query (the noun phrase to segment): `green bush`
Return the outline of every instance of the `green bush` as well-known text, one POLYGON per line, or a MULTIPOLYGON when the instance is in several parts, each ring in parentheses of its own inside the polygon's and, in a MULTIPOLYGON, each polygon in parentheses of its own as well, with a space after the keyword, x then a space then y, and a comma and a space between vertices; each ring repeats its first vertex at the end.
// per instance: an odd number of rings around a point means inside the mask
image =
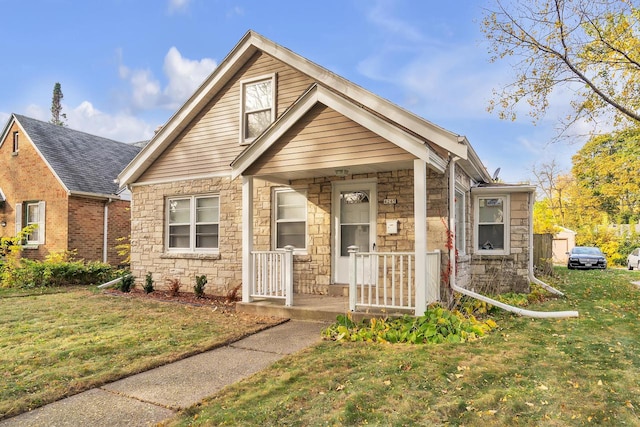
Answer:
POLYGON ((122 292, 129 293, 134 286, 135 282, 135 278, 129 273, 128 273, 123 276, 121 281, 117 284, 116 288, 122 292))
POLYGON ((457 311, 448 310, 440 306, 430 306, 423 316, 415 317, 406 315, 400 318, 390 320, 375 318, 357 323, 352 320, 350 316, 339 315, 337 322, 323 331, 324 338, 340 341, 354 341, 423 344, 428 343, 433 344, 449 342, 454 343, 460 343, 477 339, 498 326, 490 319, 479 321, 473 316, 468 317, 457 311))
POLYGON ((194 287, 194 292, 196 297, 201 299, 204 295, 205 291, 205 287, 207 283, 207 279, 205 274, 200 276, 196 276, 196 283, 194 287))
POLYGON ((147 294, 154 292, 154 281, 152 277, 152 273, 148 272, 145 277, 145 282, 143 286, 143 291, 147 294))

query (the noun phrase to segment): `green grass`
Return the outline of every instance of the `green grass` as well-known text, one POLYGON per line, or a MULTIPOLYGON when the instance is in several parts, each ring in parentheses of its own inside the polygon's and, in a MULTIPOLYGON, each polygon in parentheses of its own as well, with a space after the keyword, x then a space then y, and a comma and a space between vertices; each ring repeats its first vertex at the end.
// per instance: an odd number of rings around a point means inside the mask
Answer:
POLYGON ((561 267, 548 282, 566 292, 567 298, 548 301, 528 308, 536 310, 578 310, 581 316, 576 319, 534 319, 518 317, 502 312, 494 316, 500 328, 481 340, 463 344, 419 345, 402 345, 324 342, 278 362, 268 369, 246 380, 228 387, 201 405, 188 409, 170 425, 285 425, 292 426, 337 425, 557 426, 562 425, 640 425, 640 288, 630 284, 630 280, 640 280, 640 274, 623 270, 591 271, 570 271, 561 267))
POLYGON ((200 307, 105 295, 88 288, 57 289, 57 293, 26 295, 24 291, 2 290, 0 295, 0 419, 18 414, 69 395, 209 349, 263 328, 274 320, 255 318, 216 311, 209 307, 200 307))

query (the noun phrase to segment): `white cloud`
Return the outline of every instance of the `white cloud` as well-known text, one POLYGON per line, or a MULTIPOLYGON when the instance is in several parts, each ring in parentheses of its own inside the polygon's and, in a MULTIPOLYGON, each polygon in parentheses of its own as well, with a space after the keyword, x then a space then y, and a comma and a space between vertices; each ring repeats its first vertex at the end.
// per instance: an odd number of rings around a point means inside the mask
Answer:
POLYGON ((169 0, 168 5, 168 10, 169 14, 179 13, 182 12, 186 12, 188 9, 189 4, 190 0, 169 0))
POLYGON ((165 58, 163 68, 164 72, 167 77, 169 82, 164 91, 168 107, 174 109, 180 106, 199 86, 214 69, 217 65, 214 60, 207 58, 199 60, 191 60, 183 57, 176 47, 171 47, 165 58))
POLYGON ((0 126, 4 127, 6 124, 6 123, 11 115, 8 113, 0 112, 0 121, 1 125, 0 126))
POLYGON ((164 58, 163 70, 168 84, 163 88, 159 79, 155 77, 149 69, 133 69, 121 63, 118 67, 119 76, 130 84, 131 89, 130 98, 130 108, 135 111, 150 110, 158 108, 174 110, 180 106, 199 86, 217 65, 214 59, 204 58, 200 60, 193 60, 183 57, 176 47, 171 47, 164 58))
POLYGON ((67 110, 67 124, 70 128, 122 142, 134 142, 149 139, 153 136, 153 126, 140 119, 125 113, 120 113, 112 115, 103 112, 97 109, 89 101, 84 101, 71 111, 67 110))

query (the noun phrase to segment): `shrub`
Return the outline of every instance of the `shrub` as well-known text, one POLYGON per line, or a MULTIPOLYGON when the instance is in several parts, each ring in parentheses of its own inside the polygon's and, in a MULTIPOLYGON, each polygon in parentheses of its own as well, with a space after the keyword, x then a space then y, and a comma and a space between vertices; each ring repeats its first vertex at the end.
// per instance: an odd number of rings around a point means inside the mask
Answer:
POLYGON ((179 279, 175 278, 177 279, 169 279, 168 282, 168 291, 170 295, 174 297, 178 296, 180 289, 182 285, 179 279))
POLYGON ((194 291, 195 295, 197 298, 201 298, 204 296, 205 292, 205 287, 207 283, 207 279, 205 274, 200 276, 196 276, 196 283, 194 287, 194 291))
POLYGON ((154 290, 154 283, 151 272, 148 272, 145 277, 145 282, 143 286, 143 289, 146 294, 152 293, 154 290))
POLYGON ((428 343, 434 344, 447 342, 452 343, 459 343, 477 339, 498 326, 493 320, 479 321, 473 316, 466 317, 461 312, 448 310, 437 305, 428 308, 423 316, 415 317, 406 315, 400 318, 391 320, 375 318, 357 323, 353 322, 350 316, 339 315, 336 323, 323 331, 325 337, 332 340, 421 344, 428 343))
POLYGON ((122 292, 129 293, 134 286, 135 282, 135 278, 129 273, 122 277, 122 281, 118 282, 117 289, 121 291, 122 292))

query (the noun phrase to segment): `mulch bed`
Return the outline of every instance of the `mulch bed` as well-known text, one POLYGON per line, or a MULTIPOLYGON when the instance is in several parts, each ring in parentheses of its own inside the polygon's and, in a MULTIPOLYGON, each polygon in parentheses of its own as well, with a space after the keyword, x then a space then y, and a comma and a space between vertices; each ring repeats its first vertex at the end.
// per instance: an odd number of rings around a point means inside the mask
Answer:
POLYGON ((128 293, 113 289, 109 289, 102 291, 106 294, 123 297, 144 299, 185 304, 196 306, 212 307, 215 309, 219 309, 223 312, 235 312, 235 306, 237 299, 231 300, 224 296, 209 295, 205 293, 204 297, 198 298, 191 292, 179 292, 175 295, 171 294, 167 291, 157 290, 147 294, 143 290, 134 288, 128 293))

